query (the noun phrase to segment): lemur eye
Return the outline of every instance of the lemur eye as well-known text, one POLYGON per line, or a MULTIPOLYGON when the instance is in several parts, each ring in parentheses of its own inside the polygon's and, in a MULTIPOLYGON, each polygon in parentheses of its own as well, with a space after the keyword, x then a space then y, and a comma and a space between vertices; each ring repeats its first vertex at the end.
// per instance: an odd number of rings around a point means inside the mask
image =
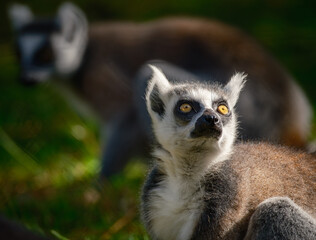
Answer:
POLYGON ((217 111, 222 114, 225 115, 227 115, 229 111, 228 107, 222 104, 218 106, 217 111))
POLYGON ((190 104, 186 103, 182 104, 180 107, 180 111, 184 113, 188 113, 191 112, 192 108, 192 106, 190 104))

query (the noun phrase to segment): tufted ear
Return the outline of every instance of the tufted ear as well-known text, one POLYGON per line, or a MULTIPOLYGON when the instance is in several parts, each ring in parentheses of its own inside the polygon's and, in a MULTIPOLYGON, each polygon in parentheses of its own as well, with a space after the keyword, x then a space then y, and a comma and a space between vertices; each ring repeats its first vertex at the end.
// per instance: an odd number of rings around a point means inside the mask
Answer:
POLYGON ((30 8, 25 5, 19 4, 14 4, 10 6, 8 10, 8 14, 14 28, 14 30, 18 30, 26 24, 32 21, 33 19, 33 15, 30 9, 30 8))
POLYGON ((156 117, 158 115, 160 118, 164 116, 165 110, 165 106, 164 101, 166 98, 166 94, 172 89, 172 85, 171 85, 166 77, 162 72, 162 71, 154 66, 150 65, 149 66, 153 72, 152 78, 149 81, 146 93, 146 99, 147 109, 152 118, 156 117))
POLYGON ((232 76, 230 80, 226 85, 224 88, 224 89, 227 93, 229 97, 228 100, 231 106, 234 107, 239 97, 240 93, 246 82, 246 77, 247 75, 243 73, 236 73, 236 74, 232 76))

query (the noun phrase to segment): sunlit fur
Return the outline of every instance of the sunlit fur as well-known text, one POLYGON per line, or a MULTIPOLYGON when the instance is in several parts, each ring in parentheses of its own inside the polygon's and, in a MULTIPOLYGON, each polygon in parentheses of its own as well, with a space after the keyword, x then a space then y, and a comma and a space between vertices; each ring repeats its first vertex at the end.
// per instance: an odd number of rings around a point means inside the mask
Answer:
MULTIPOLYGON (((226 85, 191 83, 171 84, 161 71, 152 65, 153 75, 148 85, 146 96, 147 109, 152 119, 153 128, 157 143, 153 151, 154 163, 143 188, 141 211, 144 224, 153 240, 234 240, 245 239, 249 240, 278 239, 294 240, 299 239, 312 240, 316 239, 316 180, 315 176, 316 168, 316 161, 315 156, 284 147, 263 143, 245 143, 233 144, 236 136, 236 120, 234 108, 241 90, 245 82, 245 75, 238 73, 234 75, 226 85), (205 116, 217 116, 222 130, 220 135, 200 135, 196 136, 189 134, 200 128, 199 121, 206 120, 205 116), (183 122, 179 121, 177 108, 183 99, 195 100, 190 103, 197 102, 202 107, 183 122), (220 103, 219 99, 223 100, 228 106, 231 115, 227 117, 216 112, 216 108, 220 103)), ((204 125, 203 129, 215 131, 215 125, 204 125)))
MULTIPOLYGON (((238 95, 244 84, 245 75, 238 73, 232 77, 230 82, 223 88, 216 84, 200 85, 197 83, 192 83, 176 85, 171 85, 162 73, 156 67, 152 66, 154 74, 148 86, 148 90, 146 95, 147 107, 153 122, 153 129, 158 142, 162 145, 163 149, 170 153, 172 157, 179 158, 181 163, 183 158, 191 154, 192 150, 197 147, 202 147, 208 150, 202 154, 209 155, 213 155, 213 161, 202 163, 200 161, 195 164, 192 160, 189 163, 197 169, 192 169, 192 173, 202 171, 207 168, 209 164, 223 160, 230 154, 232 145, 234 141, 236 133, 236 116, 233 114, 230 122, 223 128, 223 132, 219 141, 211 139, 193 139, 189 136, 194 127, 195 122, 203 113, 205 109, 217 110, 212 108, 212 103, 220 98, 227 99, 229 106, 232 112, 238 98, 238 95), (183 88, 188 90, 187 96, 201 103, 202 107, 201 111, 194 117, 190 123, 185 126, 178 126, 174 120, 173 109, 180 96, 174 93, 175 90, 183 88), (158 87, 161 99, 165 105, 165 114, 162 118, 155 112, 151 109, 150 102, 150 94, 154 86, 158 87)), ((169 171, 187 171, 176 165, 167 167, 169 171)), ((162 151, 159 149, 153 154, 159 158, 162 151)), ((169 163, 163 164, 178 164, 173 160, 169 163)))
POLYGON ((200 85, 197 83, 191 83, 176 85, 171 85, 161 71, 152 65, 153 76, 149 84, 146 96, 147 108, 153 122, 153 129, 158 142, 161 146, 154 150, 153 154, 158 160, 158 167, 167 173, 166 183, 168 187, 164 188, 158 188, 156 194, 161 197, 152 200, 151 206, 153 209, 148 216, 142 216, 146 219, 154 222, 149 229, 152 233, 152 236, 160 236, 159 239, 188 239, 200 213, 202 205, 200 201, 195 201, 195 198, 201 198, 201 192, 195 192, 196 186, 205 172, 213 165, 229 158, 236 133, 236 118, 234 114, 229 122, 223 127, 223 131, 219 140, 209 138, 191 139, 190 134, 194 128, 196 120, 201 116, 206 109, 213 109, 212 103, 220 98, 227 100, 229 107, 232 112, 245 81, 245 75, 238 73, 232 77, 230 81, 226 86, 222 87, 216 84, 210 85, 200 85), (175 121, 173 111, 176 101, 186 96, 197 101, 202 105, 200 112, 193 118, 191 122, 184 126, 178 126, 175 121), (154 87, 158 88, 160 98, 163 102, 165 106, 165 114, 161 116, 152 110, 150 96, 154 87), (177 90, 184 88, 188 91, 183 97, 176 94, 177 90), (193 211, 183 211, 184 208, 191 208, 193 211), (164 199, 162 203, 160 199, 164 199), (169 214, 172 212, 176 214, 169 214))

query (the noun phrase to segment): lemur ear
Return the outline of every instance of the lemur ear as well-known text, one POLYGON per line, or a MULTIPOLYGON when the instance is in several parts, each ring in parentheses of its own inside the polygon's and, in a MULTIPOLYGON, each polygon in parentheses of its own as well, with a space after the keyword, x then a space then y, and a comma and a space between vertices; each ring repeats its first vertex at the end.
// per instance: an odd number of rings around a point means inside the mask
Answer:
POLYGON ((229 96, 228 101, 231 105, 231 106, 235 106, 239 97, 240 93, 246 82, 246 79, 247 75, 243 73, 236 73, 236 74, 232 76, 230 80, 226 85, 224 88, 226 92, 227 92, 229 96))
POLYGON ((68 74, 74 72, 79 66, 84 54, 88 40, 88 23, 84 13, 77 7, 73 4, 66 2, 60 6, 58 10, 57 19, 60 24, 61 32, 54 35, 53 40, 53 46, 56 57, 56 67, 59 72, 64 74, 68 74))
POLYGON ((30 8, 25 5, 19 4, 14 4, 9 7, 8 12, 9 17, 15 30, 19 30, 21 27, 30 22, 33 20, 33 15, 30 9, 30 8))
POLYGON ((72 3, 66 2, 61 5, 58 10, 58 16, 57 16, 60 22, 61 26, 61 30, 64 37, 66 41, 71 42, 75 41, 78 38, 87 31, 87 20, 84 13, 76 6, 72 3))
POLYGON ((149 81, 146 93, 146 99, 147 109, 153 119, 153 114, 157 115, 160 117, 164 116, 165 111, 165 107, 164 100, 166 100, 166 93, 169 92, 172 86, 169 82, 166 77, 162 72, 161 70, 152 65, 148 66, 153 70, 153 74, 151 80, 149 81))

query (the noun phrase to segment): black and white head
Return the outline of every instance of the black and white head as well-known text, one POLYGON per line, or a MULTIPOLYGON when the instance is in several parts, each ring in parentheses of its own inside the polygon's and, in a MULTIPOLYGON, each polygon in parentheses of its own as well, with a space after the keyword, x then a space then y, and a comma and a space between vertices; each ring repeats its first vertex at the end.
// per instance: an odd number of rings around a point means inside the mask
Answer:
POLYGON ((224 86, 214 83, 212 84, 191 82, 175 84, 170 82, 160 70, 152 65, 153 75, 147 87, 146 100, 147 108, 152 120, 153 129, 156 139, 163 149, 170 153, 172 156, 184 158, 195 153, 199 154, 203 153, 213 156, 214 161, 219 161, 221 158, 230 154, 232 145, 235 139, 237 125, 234 107, 238 99, 241 90, 245 82, 245 75, 238 73, 231 77, 230 81, 224 86))
POLYGON ((34 17, 30 9, 24 5, 16 4, 10 7, 9 12, 9 16, 16 34, 16 41, 17 53, 19 60, 21 74, 20 79, 22 83, 29 84, 45 81, 54 75, 62 76, 66 76, 75 72, 79 67, 83 57, 86 48, 87 40, 88 26, 86 18, 82 11, 70 3, 64 3, 59 8, 56 16, 51 18, 38 18, 34 17))

